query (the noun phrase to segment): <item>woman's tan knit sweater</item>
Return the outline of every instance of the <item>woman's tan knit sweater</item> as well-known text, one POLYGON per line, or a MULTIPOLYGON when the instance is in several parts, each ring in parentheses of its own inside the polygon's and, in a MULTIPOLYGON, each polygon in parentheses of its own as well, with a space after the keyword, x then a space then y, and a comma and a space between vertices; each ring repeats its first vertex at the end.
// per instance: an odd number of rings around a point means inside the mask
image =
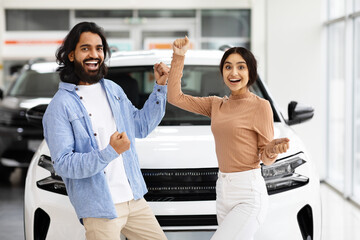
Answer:
POLYGON ((185 57, 173 53, 173 57, 168 82, 168 102, 176 106, 185 110, 207 116, 211 118, 211 129, 214 135, 217 157, 220 171, 225 173, 246 171, 260 167, 260 160, 266 163, 274 160, 277 156, 268 157, 263 148, 273 139, 273 115, 271 107, 268 101, 263 99, 248 91, 244 94, 221 98, 216 96, 202 97, 195 97, 181 93, 181 80, 185 57))

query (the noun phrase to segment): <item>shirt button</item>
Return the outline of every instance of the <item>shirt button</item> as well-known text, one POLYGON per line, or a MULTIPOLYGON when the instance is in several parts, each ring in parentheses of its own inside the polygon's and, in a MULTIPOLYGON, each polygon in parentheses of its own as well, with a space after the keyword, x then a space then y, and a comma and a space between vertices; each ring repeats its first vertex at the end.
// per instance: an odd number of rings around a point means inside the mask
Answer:
POLYGON ((79 90, 80 89, 76 87, 75 90, 79 90))
POLYGON ((158 92, 160 92, 160 89, 157 89, 158 92))
POLYGON ((94 136, 97 136, 97 133, 94 133, 94 136))
POLYGON ((82 95, 81 97, 80 95, 80 99, 83 99, 82 95))
POLYGON ((156 104, 159 104, 159 101, 156 101, 156 104))
POLYGON ((90 118, 92 115, 90 112, 89 114, 90 118))

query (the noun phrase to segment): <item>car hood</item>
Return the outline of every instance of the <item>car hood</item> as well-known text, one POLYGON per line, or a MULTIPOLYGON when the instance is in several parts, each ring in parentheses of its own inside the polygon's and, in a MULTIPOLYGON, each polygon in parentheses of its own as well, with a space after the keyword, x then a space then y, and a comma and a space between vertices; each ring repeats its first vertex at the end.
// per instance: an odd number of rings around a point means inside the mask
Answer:
POLYGON ((5 108, 12 109, 28 109, 40 104, 49 104, 51 100, 51 98, 35 98, 19 97, 15 97, 7 96, 0 102, 0 106, 5 108))
MULTIPOLYGON (((157 169, 172 168, 212 168, 218 166, 216 157, 214 139, 211 131, 210 126, 159 126, 150 134, 146 138, 140 139, 136 139, 136 146, 141 168, 157 169)), ((304 151, 303 144, 290 127, 283 123, 274 123, 274 138, 287 137, 290 139, 290 149, 285 153, 278 156, 279 159, 299 152, 304 151)))

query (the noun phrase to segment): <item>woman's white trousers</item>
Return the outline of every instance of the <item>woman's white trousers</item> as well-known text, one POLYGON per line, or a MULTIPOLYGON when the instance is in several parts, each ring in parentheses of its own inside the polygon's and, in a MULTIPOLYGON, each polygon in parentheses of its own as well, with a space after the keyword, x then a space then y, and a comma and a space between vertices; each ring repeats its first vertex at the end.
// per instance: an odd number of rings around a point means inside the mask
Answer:
POLYGON ((261 169, 248 170, 250 171, 230 173, 225 173, 219 172, 216 187, 217 200, 216 201, 218 228, 211 240, 252 240, 259 227, 264 220, 267 212, 268 204, 268 196, 265 182, 261 174, 261 169))

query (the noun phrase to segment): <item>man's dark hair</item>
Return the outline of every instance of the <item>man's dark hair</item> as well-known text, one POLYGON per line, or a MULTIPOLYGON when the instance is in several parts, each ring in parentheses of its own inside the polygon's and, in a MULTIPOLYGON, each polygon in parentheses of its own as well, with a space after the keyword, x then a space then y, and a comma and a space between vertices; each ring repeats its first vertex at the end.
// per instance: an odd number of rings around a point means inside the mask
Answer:
POLYGON ((229 55, 236 53, 237 54, 241 55, 242 57, 245 61, 246 62, 249 73, 249 80, 246 87, 250 87, 255 82, 258 77, 257 68, 257 62, 254 56, 250 51, 245 48, 241 47, 232 47, 227 50, 224 54, 221 60, 220 65, 220 71, 222 76, 223 74, 223 69, 225 62, 229 55))
MULTIPOLYGON (((76 74, 74 70, 74 62, 71 62, 68 57, 69 53, 75 50, 76 46, 79 41, 81 34, 85 32, 90 32, 96 34, 101 38, 103 47, 104 55, 104 62, 108 56, 110 58, 110 50, 107 42, 105 36, 103 29, 96 24, 92 22, 81 22, 74 26, 65 38, 61 46, 57 49, 56 55, 57 63, 61 66, 56 70, 60 71, 60 77, 61 81, 75 84, 77 85, 80 80, 76 74)), ((106 67, 104 64, 105 70, 106 75, 106 67)))

